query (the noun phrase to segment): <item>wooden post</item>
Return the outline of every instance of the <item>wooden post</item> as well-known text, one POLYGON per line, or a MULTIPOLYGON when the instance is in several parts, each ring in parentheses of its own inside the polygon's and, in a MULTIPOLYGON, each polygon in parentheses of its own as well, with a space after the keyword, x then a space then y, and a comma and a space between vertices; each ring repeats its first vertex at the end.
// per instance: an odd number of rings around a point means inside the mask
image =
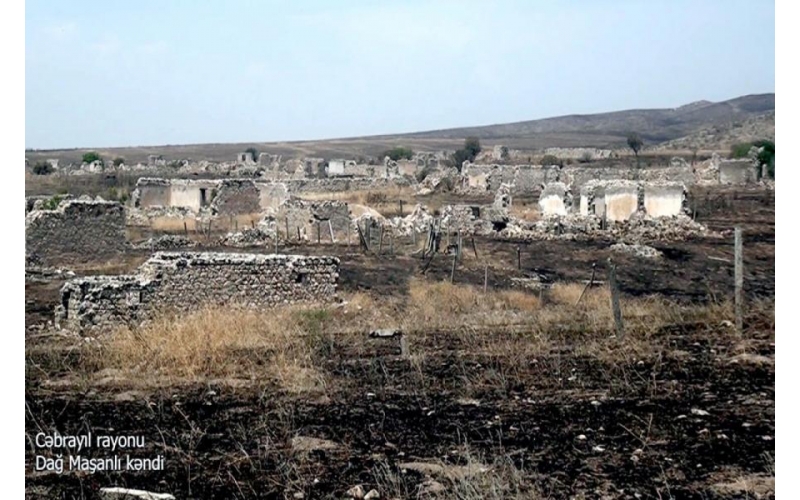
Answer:
POLYGON ((183 223, 184 231, 185 235, 188 235, 188 229, 186 221, 184 219, 183 223))
POLYGON ((298 226, 296 227, 297 231, 297 237, 298 243, 301 239, 300 227, 298 226))
MULTIPOLYGON (((288 220, 288 216, 286 216, 285 219, 285 231, 287 241, 290 237, 289 226, 288 220)), ((277 232, 277 227, 276 230, 277 232)), ((298 238, 299 240, 299 235, 298 238)))
POLYGON ((328 224, 331 240, 332 243, 335 243, 334 232, 333 232, 331 220, 329 218, 328 223, 328 224))
POLYGON ((742 332, 743 326, 743 259, 742 236, 742 232, 740 227, 735 227, 735 239, 734 243, 735 247, 735 295, 734 299, 735 307, 735 319, 737 331, 742 332))
MULTIPOLYGON (((255 222, 252 218, 251 221, 251 228, 255 229, 255 222)), ((276 233, 277 231, 277 224, 276 226, 276 233)), ((287 232, 287 238, 288 236, 288 230, 287 232)))
POLYGON ((384 226, 382 225, 380 226, 379 237, 379 244, 378 255, 381 255, 382 251, 383 238, 384 232, 384 226))
POLYGON ((403 214, 403 199, 399 200, 400 211, 400 215, 402 218, 403 214))
POLYGON ((390 252, 393 257, 394 255, 394 232, 393 230, 390 234, 390 252))
POLYGON ((488 265, 485 264, 484 269, 484 284, 483 289, 485 295, 487 293, 488 279, 488 265))
POLYGON ((580 295, 575 304, 577 306, 580 302, 582 298, 587 291, 593 284, 595 276, 596 267, 596 263, 592 263, 592 272, 591 277, 589 282, 580 295))
POLYGON ((235 231, 238 232, 238 219, 235 219, 234 222, 235 227, 235 231))
POLYGON ((408 343, 407 338, 405 334, 401 334, 400 337, 400 341, 401 357, 406 358, 410 357, 410 352, 408 343))
POLYGON ((521 249, 519 245, 518 245, 516 249, 517 253, 517 256, 518 270, 521 270, 521 249))
POLYGON ((450 276, 451 285, 454 281, 454 276, 458 254, 457 252, 454 252, 451 270, 451 278, 450 276))
POLYGON ((617 337, 621 339, 624 333, 623 328, 623 324, 620 305, 618 288, 616 282, 616 266, 609 258, 609 268, 608 272, 609 288, 611 300, 611 304, 617 337))
POLYGON ((317 221, 317 243, 320 244, 321 242, 321 234, 320 221, 317 221))
POLYGON ((478 255, 477 253, 475 241, 474 238, 474 234, 471 238, 471 241, 474 254, 475 258, 478 259, 478 255))

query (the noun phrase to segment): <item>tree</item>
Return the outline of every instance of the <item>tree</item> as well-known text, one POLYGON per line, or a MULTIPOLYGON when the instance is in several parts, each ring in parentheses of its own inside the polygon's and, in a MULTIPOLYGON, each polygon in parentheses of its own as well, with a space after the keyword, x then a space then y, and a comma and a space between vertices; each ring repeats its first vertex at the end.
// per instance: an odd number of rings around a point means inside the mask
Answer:
POLYGON ((459 172, 461 171, 464 161, 474 161, 481 150, 479 139, 476 137, 469 137, 465 139, 464 147, 455 151, 452 157, 455 165, 459 172))
POLYGON ((474 160, 475 158, 482 150, 479 139, 476 137, 469 137, 465 139, 464 148, 470 155, 470 161, 474 160))
POLYGON ((90 164, 96 161, 102 160, 102 158, 98 153, 93 151, 90 151, 83 154, 82 159, 83 163, 86 163, 90 164))
POLYGON ((32 170, 35 175, 47 175, 51 174, 54 170, 52 166, 49 162, 45 161, 39 161, 33 166, 32 170))
POLYGON ((643 141, 638 133, 633 132, 628 135, 627 140, 627 144, 633 151, 635 155, 637 162, 637 169, 639 166, 639 152, 643 145, 643 141))
POLYGON ((258 161, 259 154, 258 150, 254 147, 248 147, 245 151, 246 153, 250 153, 251 154, 254 161, 258 161))
POLYGON ((113 163, 116 168, 117 167, 124 164, 125 160, 122 157, 118 157, 113 160, 113 163))
POLYGON ((398 146, 383 152, 382 157, 388 156, 391 160, 396 161, 401 159, 405 159, 410 160, 413 156, 413 151, 409 148, 398 146))
POLYGON ((757 158, 760 166, 767 166, 767 174, 770 178, 774 179, 775 174, 774 169, 775 145, 773 141, 765 140, 754 141, 753 146, 754 146, 760 149, 757 158))

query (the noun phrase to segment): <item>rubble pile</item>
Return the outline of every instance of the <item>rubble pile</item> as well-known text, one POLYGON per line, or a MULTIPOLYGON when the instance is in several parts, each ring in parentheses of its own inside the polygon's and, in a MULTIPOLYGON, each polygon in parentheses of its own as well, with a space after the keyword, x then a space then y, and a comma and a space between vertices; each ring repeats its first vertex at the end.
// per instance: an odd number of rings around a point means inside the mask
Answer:
POLYGON ((253 228, 246 228, 240 231, 226 234, 219 239, 219 244, 223 246, 234 247, 246 247, 263 246, 274 243, 275 233, 267 230, 265 225, 261 224, 257 227, 253 228))
POLYGON ((610 250, 613 252, 630 254, 637 257, 653 259, 657 259, 662 257, 663 253, 656 249, 647 245, 635 244, 627 244, 623 242, 620 242, 610 246, 610 250))
POLYGON ((196 243, 184 236, 176 235, 164 235, 151 238, 137 245, 136 248, 156 251, 163 250, 167 250, 191 247, 195 245, 196 243))

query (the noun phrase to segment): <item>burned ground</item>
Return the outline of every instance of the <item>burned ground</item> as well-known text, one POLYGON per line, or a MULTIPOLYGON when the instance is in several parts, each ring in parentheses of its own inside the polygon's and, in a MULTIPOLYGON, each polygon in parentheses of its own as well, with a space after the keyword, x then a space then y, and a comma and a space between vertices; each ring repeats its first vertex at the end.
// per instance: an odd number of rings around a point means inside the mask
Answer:
MULTIPOLYGON (((144 457, 165 454, 166 471, 145 473, 52 474, 32 471, 33 448, 26 439, 27 489, 29 498, 95 498, 100 487, 114 485, 169 492, 180 498, 290 498, 302 491, 306 498, 340 497, 354 484, 377 489, 383 498, 415 498, 430 484, 414 463, 424 463, 430 475, 447 489, 442 497, 475 498, 773 498, 774 470, 774 195, 765 191, 717 191, 692 193, 697 220, 722 233, 740 225, 745 233, 745 290, 749 305, 743 333, 736 333, 729 324, 733 277, 732 235, 653 244, 665 256, 656 260, 610 253, 611 241, 540 241, 529 243, 476 239, 477 258, 468 244, 454 274, 455 287, 470 285, 481 294, 486 271, 490 294, 514 288, 513 278, 538 276, 546 283, 587 281, 596 262, 598 280, 604 280, 607 258, 613 255, 625 304, 665 301, 675 318, 640 331, 635 326, 624 340, 573 307, 574 319, 544 329, 524 320, 493 324, 439 323, 421 318, 407 335, 412 356, 402 356, 397 339, 369 339, 367 329, 393 325, 364 323, 362 332, 340 331, 337 311, 320 310, 305 324, 313 365, 326 377, 324 387, 295 392, 268 378, 229 376, 141 381, 99 362, 76 339, 42 335, 34 326, 49 319, 58 300, 57 279, 26 284, 27 361, 26 366, 26 429, 29 438, 41 431, 145 436, 147 447, 131 453, 144 457), (302 451, 291 445, 297 437, 326 439, 335 445, 302 451)), ((374 304, 411 302, 415 284, 450 281, 452 259, 437 255, 423 276, 421 259, 406 254, 412 245, 398 241, 393 249, 397 255, 363 255, 355 245, 283 246, 281 252, 338 255, 341 260, 340 291, 356 303, 359 296, 369 296, 374 304)), ((77 275, 128 272, 148 254, 131 249, 112 264, 101 262, 75 269, 77 275)), ((563 298, 542 294, 541 315, 567 307, 563 298)), ((232 350, 229 356, 243 364, 269 359, 252 350, 232 350)), ((374 321, 367 307, 354 313, 374 321)))

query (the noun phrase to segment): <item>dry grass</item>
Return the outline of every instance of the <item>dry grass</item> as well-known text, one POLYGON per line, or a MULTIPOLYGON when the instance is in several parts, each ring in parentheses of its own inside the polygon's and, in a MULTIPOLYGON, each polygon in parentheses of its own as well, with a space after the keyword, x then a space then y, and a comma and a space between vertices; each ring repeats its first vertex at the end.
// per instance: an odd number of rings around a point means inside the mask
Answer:
POLYGON ((477 287, 412 279, 407 296, 378 298, 364 293, 351 294, 343 307, 309 307, 289 306, 263 311, 208 308, 184 316, 166 315, 138 328, 121 328, 106 338, 92 359, 96 370, 109 369, 122 371, 133 377, 152 377, 171 380, 230 379, 271 380, 289 392, 323 392, 331 382, 323 367, 334 351, 346 344, 357 355, 367 349, 362 337, 375 327, 399 327, 407 334, 416 370, 424 372, 425 352, 420 350, 434 331, 458 332, 465 352, 472 356, 487 356, 512 370, 494 375, 505 381, 517 377, 514 366, 526 366, 530 357, 547 356, 568 345, 577 355, 586 355, 610 363, 655 357, 668 348, 663 339, 652 336, 667 326, 700 321, 708 325, 709 331, 720 331, 719 325, 732 317, 730 306, 684 306, 659 298, 627 298, 623 299, 624 336, 618 339, 614 334, 608 291, 603 288, 588 289, 576 306, 584 287, 580 284, 557 284, 549 292, 543 305, 537 295, 515 290, 494 290, 485 294, 477 287))
POLYGON ((394 186, 378 189, 340 192, 332 193, 303 193, 298 195, 299 198, 310 201, 335 200, 355 204, 367 206, 377 211, 385 216, 396 216, 399 212, 399 200, 404 200, 404 213, 408 214, 410 210, 413 206, 409 208, 409 200, 414 200, 414 190, 408 187, 394 186))
POLYGON ((542 216, 537 204, 531 203, 513 203, 509 209, 509 215, 528 222, 537 222, 542 216))
POLYGON ((256 311, 209 308, 184 316, 163 316, 139 328, 121 328, 109 336, 98 353, 97 363, 103 367, 121 370, 144 376, 194 380, 204 378, 251 378, 268 374, 282 387, 292 393, 324 390, 325 378, 313 363, 314 346, 306 340, 315 331, 306 318, 306 309, 286 307, 265 313, 256 311))
MULTIPOLYGON (((170 233, 182 233, 185 231, 194 232, 207 229, 207 225, 201 225, 194 216, 158 216, 150 219, 150 228, 155 231, 170 233)), ((261 214, 242 214, 231 217, 219 217, 211 223, 211 232, 230 232, 250 227, 258 223, 261 218, 261 214)))

